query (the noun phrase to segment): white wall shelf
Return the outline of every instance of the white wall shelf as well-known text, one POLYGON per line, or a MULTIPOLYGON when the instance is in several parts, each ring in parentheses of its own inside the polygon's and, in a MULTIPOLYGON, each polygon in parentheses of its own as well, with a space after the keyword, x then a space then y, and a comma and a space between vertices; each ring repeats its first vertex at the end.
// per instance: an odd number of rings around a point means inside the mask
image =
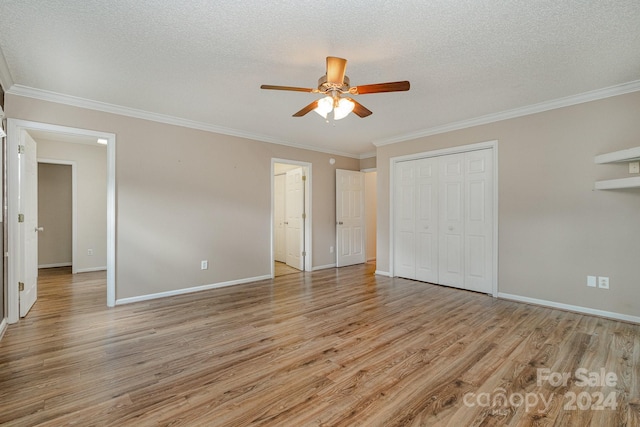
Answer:
POLYGON ((597 164, 601 164, 623 162, 628 162, 640 160, 640 147, 636 147, 634 148, 626 149, 614 152, 599 155, 594 157, 594 162, 597 164))
POLYGON ((632 177, 619 179, 605 180, 595 182, 595 189, 598 190, 624 189, 627 188, 640 188, 640 176, 636 177, 632 177))
MULTIPOLYGON (((595 156, 594 161, 597 164, 632 162, 640 160, 640 147, 636 147, 627 149, 595 156)), ((640 175, 627 178, 595 181, 595 190, 607 190, 633 188, 640 188, 640 175)))

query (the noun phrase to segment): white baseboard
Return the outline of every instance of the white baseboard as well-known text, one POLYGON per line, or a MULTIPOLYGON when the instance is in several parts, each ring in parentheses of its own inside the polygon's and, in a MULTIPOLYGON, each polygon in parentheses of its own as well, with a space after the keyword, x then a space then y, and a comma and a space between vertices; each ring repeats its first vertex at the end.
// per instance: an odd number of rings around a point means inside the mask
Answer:
POLYGON ((124 298, 116 300, 116 305, 121 305, 167 297, 202 291, 207 290, 224 287, 271 279, 271 275, 265 275, 256 277, 249 278, 230 281, 213 284, 199 286, 181 289, 134 297, 124 298))
POLYGON ((324 269, 335 268, 336 266, 335 262, 334 264, 330 264, 326 265, 312 267, 312 271, 322 270, 324 269))
POLYGON ((107 267, 105 266, 101 266, 103 267, 94 267, 81 269, 77 269, 76 272, 77 273, 83 273, 90 272, 103 271, 107 270, 107 267))
POLYGON ((0 323, 0 340, 1 340, 6 330, 7 326, 7 319, 5 318, 4 317, 0 323))
POLYGON ((48 264, 38 265, 38 269, 54 268, 61 267, 67 267, 72 266, 72 263, 70 262, 65 262, 63 263, 58 263, 48 264))
POLYGON ((391 274, 389 272, 378 270, 376 270, 375 273, 375 275, 379 275, 389 277, 391 277, 391 274))
POLYGON ((640 324, 640 317, 601 310, 585 307, 566 304, 551 301, 532 298, 516 295, 504 293, 498 293, 498 298, 538 305, 586 314, 591 315, 625 321, 640 324))

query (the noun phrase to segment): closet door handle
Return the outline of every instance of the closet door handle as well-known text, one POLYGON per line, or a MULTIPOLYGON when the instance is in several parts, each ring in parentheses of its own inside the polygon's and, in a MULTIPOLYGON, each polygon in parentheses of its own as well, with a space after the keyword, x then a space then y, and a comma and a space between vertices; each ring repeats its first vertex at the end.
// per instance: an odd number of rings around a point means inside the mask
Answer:
POLYGON ((336 224, 340 225, 343 225, 343 222, 341 221, 336 224))

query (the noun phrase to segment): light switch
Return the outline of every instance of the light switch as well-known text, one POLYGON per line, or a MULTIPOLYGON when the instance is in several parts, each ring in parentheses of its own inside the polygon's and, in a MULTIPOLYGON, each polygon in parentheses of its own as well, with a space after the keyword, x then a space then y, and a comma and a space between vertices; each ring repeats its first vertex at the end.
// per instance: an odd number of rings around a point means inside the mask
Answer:
POLYGON ((637 174, 640 173, 640 162, 636 161, 637 162, 630 162, 629 165, 629 173, 637 174))

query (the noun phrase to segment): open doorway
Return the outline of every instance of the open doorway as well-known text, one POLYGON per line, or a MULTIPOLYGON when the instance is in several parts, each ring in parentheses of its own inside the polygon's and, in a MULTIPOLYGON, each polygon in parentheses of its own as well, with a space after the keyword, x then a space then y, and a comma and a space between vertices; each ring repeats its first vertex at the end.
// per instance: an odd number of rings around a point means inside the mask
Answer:
POLYGON ((37 143, 38 175, 38 223, 42 229, 38 236, 38 269, 70 265, 72 274, 107 270, 107 147, 93 138, 70 137, 57 133, 37 131, 28 131, 37 143), (48 174, 42 178, 41 172, 48 174))
POLYGON ((59 162, 46 161, 38 159, 38 270, 53 268, 67 267, 72 268, 73 264, 74 219, 74 202, 75 196, 74 187, 76 168, 73 162, 59 162))
MULTIPOLYGON (((21 187, 22 175, 27 168, 25 162, 33 163, 33 167, 37 168, 37 156, 31 156, 28 161, 22 154, 25 150, 24 145, 31 145, 34 138, 30 135, 47 134, 52 139, 67 138, 73 142, 81 142, 97 144, 99 139, 106 144, 106 158, 103 167, 106 171, 106 192, 99 196, 106 199, 103 207, 106 225, 106 246, 103 250, 106 262, 98 268, 89 268, 84 271, 89 271, 107 268, 107 290, 106 301, 108 306, 115 306, 115 134, 14 119, 8 119, 7 153, 21 153, 15 156, 7 156, 7 203, 8 217, 25 218, 25 222, 8 222, 8 242, 7 249, 10 254, 8 266, 8 323, 16 323, 24 311, 21 305, 22 288, 26 289, 28 284, 18 286, 19 283, 24 283, 24 278, 34 276, 26 273, 27 269, 35 268, 37 278, 37 245, 25 245, 25 236, 39 230, 40 226, 33 227, 25 225, 27 217, 37 217, 37 205, 28 216, 22 211, 24 207, 21 201, 24 196, 35 192, 37 198, 37 184, 27 189, 21 187)), ((72 254, 72 267, 76 270, 77 254, 72 254)), ((37 298, 37 279, 35 285, 35 294, 37 298)))
POLYGON ((308 163, 291 161, 279 159, 272 159, 272 249, 272 277, 274 277, 311 270, 311 184, 311 165, 308 163))

